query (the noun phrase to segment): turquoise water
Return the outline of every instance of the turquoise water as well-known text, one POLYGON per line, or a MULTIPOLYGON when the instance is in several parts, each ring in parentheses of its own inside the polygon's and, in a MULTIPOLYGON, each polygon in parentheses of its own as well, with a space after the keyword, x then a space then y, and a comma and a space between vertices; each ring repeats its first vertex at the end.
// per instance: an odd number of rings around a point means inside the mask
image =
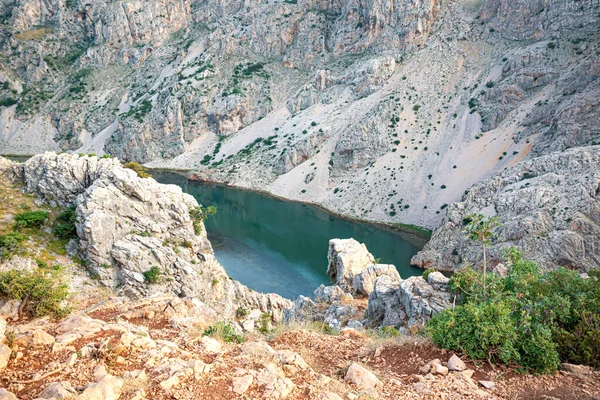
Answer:
POLYGON ((328 243, 331 238, 353 238, 365 244, 371 253, 383 263, 395 264, 402 278, 421 274, 423 270, 409 266, 410 258, 422 248, 423 241, 411 235, 395 233, 378 226, 338 218, 319 208, 299 203, 280 200, 253 192, 226 187, 190 181, 183 175, 166 171, 151 171, 158 182, 178 185, 186 192, 192 195, 204 206, 213 205, 217 207, 217 214, 209 217, 206 222, 206 228, 217 258, 230 276, 258 292, 273 292, 292 299, 300 295, 310 296, 321 283, 328 284, 330 279, 326 276, 328 243))

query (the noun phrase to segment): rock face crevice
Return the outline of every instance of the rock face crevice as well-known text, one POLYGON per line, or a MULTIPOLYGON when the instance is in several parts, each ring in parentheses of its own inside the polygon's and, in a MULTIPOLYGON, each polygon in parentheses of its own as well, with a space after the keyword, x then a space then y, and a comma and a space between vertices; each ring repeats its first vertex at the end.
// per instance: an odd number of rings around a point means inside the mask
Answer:
POLYGON ((153 178, 141 178, 132 170, 123 168, 117 159, 112 159, 66 154, 45 153, 37 155, 20 165, 1 159, 2 174, 16 174, 24 183, 24 190, 51 204, 76 207, 78 244, 78 254, 84 261, 85 267, 96 276, 105 287, 119 290, 128 296, 136 299, 166 294, 199 299, 222 314, 224 318, 234 317, 237 308, 256 311, 269 313, 274 321, 280 321, 285 309, 291 306, 292 302, 277 295, 257 293, 229 277, 216 259, 202 223, 193 221, 189 212, 199 206, 196 200, 176 186, 159 184, 153 178), (144 275, 154 268, 159 272, 154 282, 144 275))

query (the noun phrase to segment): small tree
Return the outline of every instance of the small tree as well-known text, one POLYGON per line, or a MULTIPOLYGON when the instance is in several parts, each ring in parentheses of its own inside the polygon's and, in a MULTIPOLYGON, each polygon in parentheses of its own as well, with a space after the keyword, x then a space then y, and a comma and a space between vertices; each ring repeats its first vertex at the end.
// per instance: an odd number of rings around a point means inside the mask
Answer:
POLYGON ((485 294, 486 284, 487 258, 487 246, 491 244, 491 241, 497 237, 497 235, 494 231, 496 227, 501 226, 497 217, 487 217, 481 214, 470 214, 465 219, 470 221, 463 230, 467 235, 470 240, 481 242, 483 250, 483 289, 485 294))

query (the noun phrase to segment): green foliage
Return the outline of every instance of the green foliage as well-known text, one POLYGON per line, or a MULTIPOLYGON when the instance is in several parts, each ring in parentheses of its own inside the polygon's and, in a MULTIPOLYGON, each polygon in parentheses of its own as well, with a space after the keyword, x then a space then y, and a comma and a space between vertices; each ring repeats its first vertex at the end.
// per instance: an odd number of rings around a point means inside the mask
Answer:
POLYGON ((486 359, 492 362, 517 363, 539 373, 554 372, 561 361, 590 365, 597 368, 600 364, 600 356, 597 350, 600 346, 600 285, 598 281, 599 273, 592 273, 590 278, 584 280, 576 272, 564 269, 543 273, 535 262, 525 259, 517 249, 509 249, 505 253, 510 269, 507 277, 503 278, 493 274, 486 276, 471 269, 466 269, 453 275, 450 281, 451 290, 459 296, 460 304, 453 309, 448 309, 436 315, 429 321, 426 330, 436 344, 449 349, 463 352, 474 359, 486 359))
POLYGON ((154 284, 158 283, 159 280, 162 273, 158 266, 153 266, 148 270, 142 273, 146 282, 150 284, 154 284))
POLYGON ((57 271, 40 268, 32 272, 23 270, 14 269, 4 272, 0 272, 0 295, 7 298, 20 300, 23 305, 22 310, 30 315, 38 317, 45 315, 52 315, 56 317, 62 317, 68 313, 69 309, 60 305, 68 297, 68 287, 66 283, 62 283, 57 271))
POLYGON ((6 260, 8 259, 19 250, 21 241, 22 243, 26 238, 25 236, 17 232, 11 232, 5 235, 0 235, 0 261, 6 260))
POLYGON ((269 331, 269 324, 271 320, 270 314, 266 313, 262 313, 258 321, 259 323, 258 331, 266 335, 269 331))
POLYGON ((152 176, 148 173, 148 169, 142 165, 136 162, 128 162, 123 165, 123 167, 133 170, 134 171, 135 171, 140 178, 148 178, 152 176))
POLYGON ((222 321, 217 321, 214 325, 210 326, 204 331, 203 336, 209 336, 219 338, 225 342, 229 343, 233 342, 237 343, 241 343, 244 341, 242 337, 236 333, 231 325, 222 321))
POLYGON ((435 272, 435 270, 430 268, 428 269, 427 269, 423 272, 422 277, 426 282, 428 278, 428 277, 431 273, 435 272))
POLYGON ((194 230, 196 235, 199 235, 202 231, 202 226, 203 222, 208 216, 216 214, 217 208, 213 206, 204 207, 200 206, 190 210, 189 214, 193 222, 194 230))
POLYGON ((49 213, 45 211, 29 211, 15 215, 15 228, 39 228, 45 222, 48 217, 49 213))
POLYGON ((15 104, 17 104, 18 101, 12 98, 5 98, 1 100, 0 101, 0 107, 9 107, 15 104))
POLYGON ((77 237, 77 234, 75 224, 76 220, 75 207, 71 206, 62 211, 57 217, 53 225, 53 233, 60 238, 64 239, 73 238, 77 237))
POLYGON ((243 318, 249 315, 249 310, 241 306, 237 308, 236 313, 236 317, 241 318, 243 318))

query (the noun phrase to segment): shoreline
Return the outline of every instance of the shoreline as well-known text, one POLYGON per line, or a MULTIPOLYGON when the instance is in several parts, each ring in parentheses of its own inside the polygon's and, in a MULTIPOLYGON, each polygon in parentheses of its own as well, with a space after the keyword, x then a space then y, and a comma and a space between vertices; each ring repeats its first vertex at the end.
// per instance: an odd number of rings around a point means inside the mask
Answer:
POLYGON ((197 179, 191 179, 189 175, 195 170, 160 168, 152 168, 146 167, 151 174, 154 171, 175 173, 184 177, 190 182, 196 182, 200 184, 205 184, 219 186, 258 194, 282 201, 290 202, 317 208, 335 217, 348 221, 377 227, 399 235, 405 240, 409 241, 422 249, 425 244, 431 239, 432 232, 422 227, 406 224, 385 222, 358 218, 346 215, 330 209, 319 204, 290 199, 272 193, 266 190, 248 188, 217 181, 197 179))

